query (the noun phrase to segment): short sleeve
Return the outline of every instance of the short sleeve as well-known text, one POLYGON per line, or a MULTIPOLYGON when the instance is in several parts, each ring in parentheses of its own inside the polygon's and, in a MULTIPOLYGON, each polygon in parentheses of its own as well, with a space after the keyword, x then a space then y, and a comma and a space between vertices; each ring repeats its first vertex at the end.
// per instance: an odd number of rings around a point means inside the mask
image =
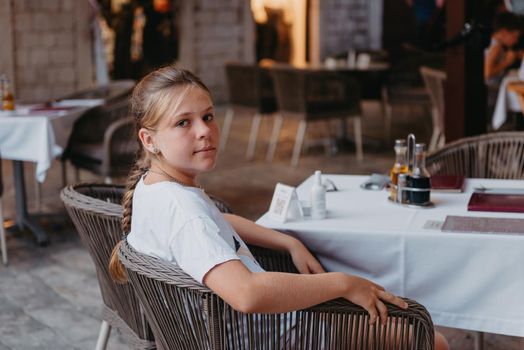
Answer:
POLYGON ((196 280, 202 283, 204 277, 213 267, 230 260, 240 260, 233 247, 229 245, 219 233, 219 229, 215 223, 209 218, 205 217, 196 217, 186 222, 174 236, 169 245, 172 253, 177 263, 182 269, 196 280))

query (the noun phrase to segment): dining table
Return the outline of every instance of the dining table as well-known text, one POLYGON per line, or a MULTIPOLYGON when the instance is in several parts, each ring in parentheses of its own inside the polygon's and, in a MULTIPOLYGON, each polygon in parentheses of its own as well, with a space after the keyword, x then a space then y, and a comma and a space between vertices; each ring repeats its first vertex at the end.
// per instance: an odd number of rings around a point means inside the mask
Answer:
MULTIPOLYGON (((436 325, 469 330, 524 337, 524 304, 522 300, 524 288, 524 225, 518 224, 517 233, 484 232, 474 229, 474 225, 465 229, 444 229, 443 222, 452 217, 465 218, 474 222, 493 219, 515 219, 519 223, 524 222, 524 213, 514 212, 468 211, 468 204, 473 192, 494 189, 505 192, 524 192, 524 180, 466 179, 463 192, 448 193, 431 191, 431 207, 408 206, 391 201, 387 190, 367 190, 360 186, 367 181, 367 176, 327 174, 322 177, 332 181, 337 189, 326 193, 327 218, 318 220, 305 216, 288 219, 284 223, 274 220, 268 212, 258 219, 257 223, 297 237, 314 253, 327 271, 339 271, 369 279, 383 286, 393 293, 417 300, 428 309, 436 325)), ((309 177, 295 189, 299 200, 303 202, 309 201, 313 178, 309 177)))
POLYGON ((36 164, 35 171, 35 177, 38 182, 44 182, 47 172, 51 166, 54 159, 62 154, 66 146, 75 122, 80 116, 88 110, 104 103, 103 99, 73 99, 59 101, 49 104, 18 105, 14 111, 0 111, 0 152, 2 159, 13 160, 13 166, 15 200, 16 226, 21 230, 28 228, 35 238, 38 244, 42 245, 48 243, 48 237, 45 231, 38 223, 35 216, 29 213, 27 207, 27 198, 24 177, 24 162, 32 162, 36 164))

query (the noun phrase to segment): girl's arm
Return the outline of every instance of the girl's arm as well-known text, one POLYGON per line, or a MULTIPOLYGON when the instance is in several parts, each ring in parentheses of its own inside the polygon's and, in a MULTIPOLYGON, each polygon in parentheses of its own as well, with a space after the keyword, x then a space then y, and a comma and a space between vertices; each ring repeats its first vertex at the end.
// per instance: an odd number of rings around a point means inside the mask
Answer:
POLYGON ((325 272, 320 264, 299 240, 291 236, 261 226, 249 220, 233 214, 224 214, 225 218, 239 235, 246 243, 255 245, 266 248, 278 250, 284 250, 289 252, 295 265, 300 273, 320 273, 325 272))
POLYGON ((406 303, 401 299, 385 291, 382 287, 364 279, 342 273, 298 274, 271 272, 251 273, 239 260, 232 260, 216 266, 208 272, 204 278, 204 283, 212 290, 235 309, 245 313, 281 313, 306 308, 330 300, 342 297, 366 309, 370 315, 370 323, 374 323, 380 315, 381 323, 385 323, 387 316, 387 309, 383 300, 403 308, 407 307, 406 303))

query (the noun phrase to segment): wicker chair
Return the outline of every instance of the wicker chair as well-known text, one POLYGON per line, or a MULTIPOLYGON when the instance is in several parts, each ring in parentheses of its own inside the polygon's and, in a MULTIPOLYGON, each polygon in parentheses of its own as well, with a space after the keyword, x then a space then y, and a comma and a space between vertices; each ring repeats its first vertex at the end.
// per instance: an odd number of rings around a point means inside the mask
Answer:
MULTIPOLYGON (((360 89, 358 82, 349 75, 340 74, 334 71, 306 69, 301 69, 289 66, 279 65, 271 68, 276 93, 279 112, 279 118, 294 118, 300 120, 295 141, 291 164, 297 166, 307 128, 309 122, 318 121, 325 122, 333 118, 341 119, 352 118, 354 126, 357 160, 363 160, 361 125, 360 89)), ((282 123, 277 120, 271 138, 267 156, 268 161, 272 160, 276 149, 282 123)), ((334 148, 333 144, 334 140, 330 139, 326 145, 334 148)), ((346 130, 341 130, 344 135, 346 130)))
POLYGON ((127 175, 134 162, 138 145, 134 131, 134 119, 129 116, 129 102, 127 96, 118 99, 88 111, 76 121, 67 147, 62 157, 62 161, 69 160, 77 170, 76 181, 79 182, 79 169, 84 169, 103 177, 106 183, 111 183, 113 177, 127 175))
POLYGON ((432 119, 433 129, 431 139, 429 145, 429 151, 433 151, 445 145, 444 123, 445 101, 445 92, 444 85, 448 75, 443 71, 423 66, 419 69, 424 82, 425 86, 431 100, 432 108, 432 119))
POLYGON ((62 96, 57 100, 74 99, 103 99, 107 103, 120 99, 130 94, 135 85, 135 81, 131 80, 114 80, 105 85, 102 85, 75 92, 67 95, 62 96))
POLYGON ((420 66, 437 67, 443 67, 445 62, 444 55, 432 53, 416 50, 412 48, 405 48, 402 58, 393 63, 385 83, 382 89, 382 100, 384 111, 384 138, 387 146, 391 145, 391 130, 392 120, 394 115, 393 110, 394 107, 417 107, 426 110, 430 108, 432 102, 420 74, 420 66))
POLYGON ((113 282, 108 271, 108 265, 112 249, 121 238, 122 234, 120 223, 123 210, 120 203, 125 189, 121 186, 101 185, 86 185, 67 186, 61 192, 61 197, 84 245, 90 254, 96 268, 98 280, 104 304, 102 323, 96 349, 105 349, 111 328, 115 327, 120 330, 129 344, 136 349, 155 349, 153 337, 134 291, 130 285, 123 285, 113 282))
POLYGON ((503 132, 499 133, 493 133, 461 139, 450 143, 435 152, 428 154, 426 161, 426 168, 432 174, 462 175, 473 178, 518 179, 524 179, 524 132, 503 132))
POLYGON ((272 115, 276 110, 276 99, 274 93, 272 81, 267 68, 262 67, 255 64, 237 63, 230 62, 226 64, 225 68, 229 91, 230 104, 225 117, 219 149, 224 152, 226 146, 235 110, 243 110, 253 116, 249 140, 246 155, 247 159, 252 159, 254 155, 255 151, 259 128, 262 117, 272 115))
MULTIPOLYGON (((370 327, 368 314, 365 310, 342 299, 334 300, 302 310, 279 314, 243 314, 236 311, 205 286, 195 281, 174 264, 135 251, 128 243, 124 242, 120 249, 120 259, 126 267, 130 281, 143 305, 155 337, 158 349, 280 349, 433 349, 434 337, 432 321, 424 307, 410 300, 406 300, 409 304, 408 310, 402 310, 396 307, 388 306, 389 315, 395 321, 389 323, 387 327, 370 327)), ((266 259, 258 258, 265 268, 291 272, 295 270, 288 255, 277 253, 268 255, 262 250, 257 253, 265 255, 266 259)))
POLYGON ((4 226, 4 221, 2 201, 3 194, 3 190, 2 167, 2 162, 1 153, 0 156, 0 248, 2 257, 2 261, 5 266, 8 264, 7 246, 6 241, 6 234, 4 226))

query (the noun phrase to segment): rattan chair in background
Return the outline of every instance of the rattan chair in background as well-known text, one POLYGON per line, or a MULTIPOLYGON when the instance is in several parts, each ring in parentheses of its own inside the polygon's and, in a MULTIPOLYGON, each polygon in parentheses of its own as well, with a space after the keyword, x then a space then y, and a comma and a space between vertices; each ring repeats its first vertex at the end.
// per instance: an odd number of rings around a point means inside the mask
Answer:
POLYGON ((435 69, 424 66, 420 68, 420 73, 423 79, 428 94, 431 100, 431 109, 433 129, 428 151, 433 151, 445 145, 444 123, 445 103, 445 90, 444 86, 447 78, 445 71, 435 69))
POLYGON ((83 90, 77 91, 60 97, 56 100, 77 99, 103 99, 107 103, 120 99, 130 94, 135 85, 135 81, 126 79, 127 80, 117 80, 109 82, 108 84, 95 86, 83 90))
POLYGON ((252 123, 246 155, 246 159, 252 159, 254 155, 260 125, 262 117, 270 117, 276 110, 276 100, 273 87, 273 83, 267 68, 254 64, 229 62, 225 64, 226 75, 229 94, 229 106, 226 113, 222 130, 221 142, 219 147, 220 151, 224 151, 226 147, 235 111, 241 111, 248 114, 253 115, 252 123))
POLYGON ((6 266, 8 263, 7 247, 6 238, 6 234, 4 226, 4 220, 2 200, 3 196, 3 184, 2 163, 1 152, 0 154, 0 247, 2 259, 2 263, 6 266))
POLYGON ((79 235, 83 244, 87 249, 95 265, 99 284, 104 305, 103 310, 103 318, 96 349, 105 349, 112 326, 118 328, 130 346, 136 349, 155 349, 153 337, 138 300, 132 287, 128 284, 117 284, 110 277, 108 267, 111 253, 117 242, 121 240, 122 234, 120 223, 123 211, 121 204, 124 188, 120 186, 86 184, 65 187, 62 191, 61 197, 79 235))
MULTIPOLYGON (((291 162, 292 166, 297 166, 309 122, 324 122, 329 129, 328 121, 335 118, 345 120, 349 118, 353 120, 356 151, 357 160, 363 160, 363 153, 361 123, 360 87, 357 81, 348 75, 340 74, 334 71, 307 69, 303 69, 282 65, 274 65, 270 71, 273 78, 278 107, 278 113, 282 118, 299 120, 291 162)), ((275 122, 267 155, 267 161, 272 160, 277 147, 282 123, 275 122)), ((329 137, 324 144, 327 150, 336 149, 335 140, 329 137)), ((346 130, 338 130, 345 136, 346 130)))
POLYGON ((106 183, 112 183, 114 177, 126 176, 133 165, 138 147, 138 143, 134 131, 135 123, 134 118, 129 116, 129 103, 127 95, 90 110, 83 115, 75 122, 68 145, 62 157, 63 162, 69 160, 76 170, 76 182, 80 182, 79 177, 79 169, 87 170, 102 177, 106 183))
POLYGON ((462 175, 467 177, 474 178, 515 179, 524 179, 524 132, 499 132, 464 138, 450 143, 438 150, 428 154, 426 161, 426 168, 432 174, 462 175))
POLYGON ((431 109, 432 101, 425 87, 420 72, 420 67, 424 66, 431 67, 444 67, 445 63, 445 56, 440 53, 425 52, 411 47, 404 47, 404 52, 398 55, 399 59, 394 60, 390 69, 385 83, 382 89, 382 101, 384 112, 384 138, 387 146, 392 148, 391 131, 391 126, 394 118, 399 112, 394 113, 394 109, 399 107, 410 110, 414 108, 420 109, 424 111, 431 109))
MULTIPOLYGON (((193 349, 366 349, 433 349, 434 333, 431 318, 423 306, 408 299, 409 308, 404 310, 388 305, 388 310, 391 322, 386 328, 369 327, 369 316, 365 310, 343 299, 334 300, 302 310, 278 314, 244 314, 235 310, 205 286, 195 281, 174 264, 137 252, 125 241, 120 248, 120 258, 126 268, 130 281, 142 303, 155 337, 158 349, 180 350, 193 349), (394 339, 397 344, 385 344, 394 339)), ((275 261, 268 255, 269 264, 263 267, 276 267, 286 271, 295 271, 290 258, 284 254, 274 256, 280 261, 275 261)))

